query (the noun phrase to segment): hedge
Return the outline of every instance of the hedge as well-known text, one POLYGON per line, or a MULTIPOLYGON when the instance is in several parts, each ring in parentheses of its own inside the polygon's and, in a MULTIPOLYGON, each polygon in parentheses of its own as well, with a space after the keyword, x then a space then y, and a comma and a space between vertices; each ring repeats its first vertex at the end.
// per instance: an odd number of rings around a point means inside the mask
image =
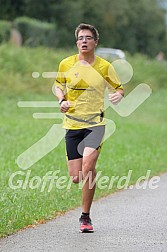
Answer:
POLYGON ((11 22, 3 20, 0 20, 0 43, 9 41, 11 32, 11 26, 12 28, 11 22))
POLYGON ((38 20, 29 18, 27 17, 19 17, 14 20, 14 28, 15 28, 20 32, 22 36, 23 44, 24 45, 32 47, 40 46, 55 47, 57 44, 58 39, 57 36, 56 32, 56 28, 55 24, 52 23, 42 22, 38 20))

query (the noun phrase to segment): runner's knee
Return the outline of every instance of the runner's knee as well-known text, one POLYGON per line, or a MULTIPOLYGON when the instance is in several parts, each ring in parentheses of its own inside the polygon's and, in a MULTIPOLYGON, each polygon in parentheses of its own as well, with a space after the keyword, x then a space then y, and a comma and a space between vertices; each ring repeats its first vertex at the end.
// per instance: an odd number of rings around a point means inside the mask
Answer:
POLYGON ((93 180, 96 176, 96 171, 97 170, 93 169, 94 170, 90 169, 90 167, 84 167, 82 172, 83 176, 83 179, 87 177, 90 179, 92 178, 93 180))

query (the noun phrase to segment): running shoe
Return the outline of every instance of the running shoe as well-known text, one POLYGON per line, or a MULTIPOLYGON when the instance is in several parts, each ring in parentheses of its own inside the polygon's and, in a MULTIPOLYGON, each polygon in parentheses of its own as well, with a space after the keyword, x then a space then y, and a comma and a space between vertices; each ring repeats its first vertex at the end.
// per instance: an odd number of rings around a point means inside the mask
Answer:
POLYGON ((80 224, 80 232, 82 233, 86 233, 87 231, 87 233, 91 232, 95 232, 93 230, 93 228, 90 217, 88 216, 84 216, 82 215, 79 220, 80 224))

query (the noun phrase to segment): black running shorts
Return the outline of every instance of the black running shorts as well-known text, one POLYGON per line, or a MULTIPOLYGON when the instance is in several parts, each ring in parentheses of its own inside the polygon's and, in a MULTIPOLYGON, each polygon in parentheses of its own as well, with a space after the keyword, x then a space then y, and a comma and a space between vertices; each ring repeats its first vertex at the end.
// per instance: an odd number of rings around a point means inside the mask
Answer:
POLYGON ((103 125, 101 126, 97 126, 84 129, 68 130, 66 130, 65 140, 66 142, 66 151, 68 160, 71 160, 81 158, 83 157, 83 152, 85 147, 90 147, 98 150, 99 151, 100 151, 102 143, 102 141, 105 131, 105 126, 103 125))

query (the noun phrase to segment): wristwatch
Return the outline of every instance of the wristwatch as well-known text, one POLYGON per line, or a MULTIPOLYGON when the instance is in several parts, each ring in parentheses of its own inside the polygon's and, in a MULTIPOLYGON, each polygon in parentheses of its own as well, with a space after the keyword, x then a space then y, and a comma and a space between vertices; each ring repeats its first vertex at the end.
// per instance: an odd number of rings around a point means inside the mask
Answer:
POLYGON ((62 102, 66 100, 63 98, 58 101, 61 106, 61 104, 62 102))

